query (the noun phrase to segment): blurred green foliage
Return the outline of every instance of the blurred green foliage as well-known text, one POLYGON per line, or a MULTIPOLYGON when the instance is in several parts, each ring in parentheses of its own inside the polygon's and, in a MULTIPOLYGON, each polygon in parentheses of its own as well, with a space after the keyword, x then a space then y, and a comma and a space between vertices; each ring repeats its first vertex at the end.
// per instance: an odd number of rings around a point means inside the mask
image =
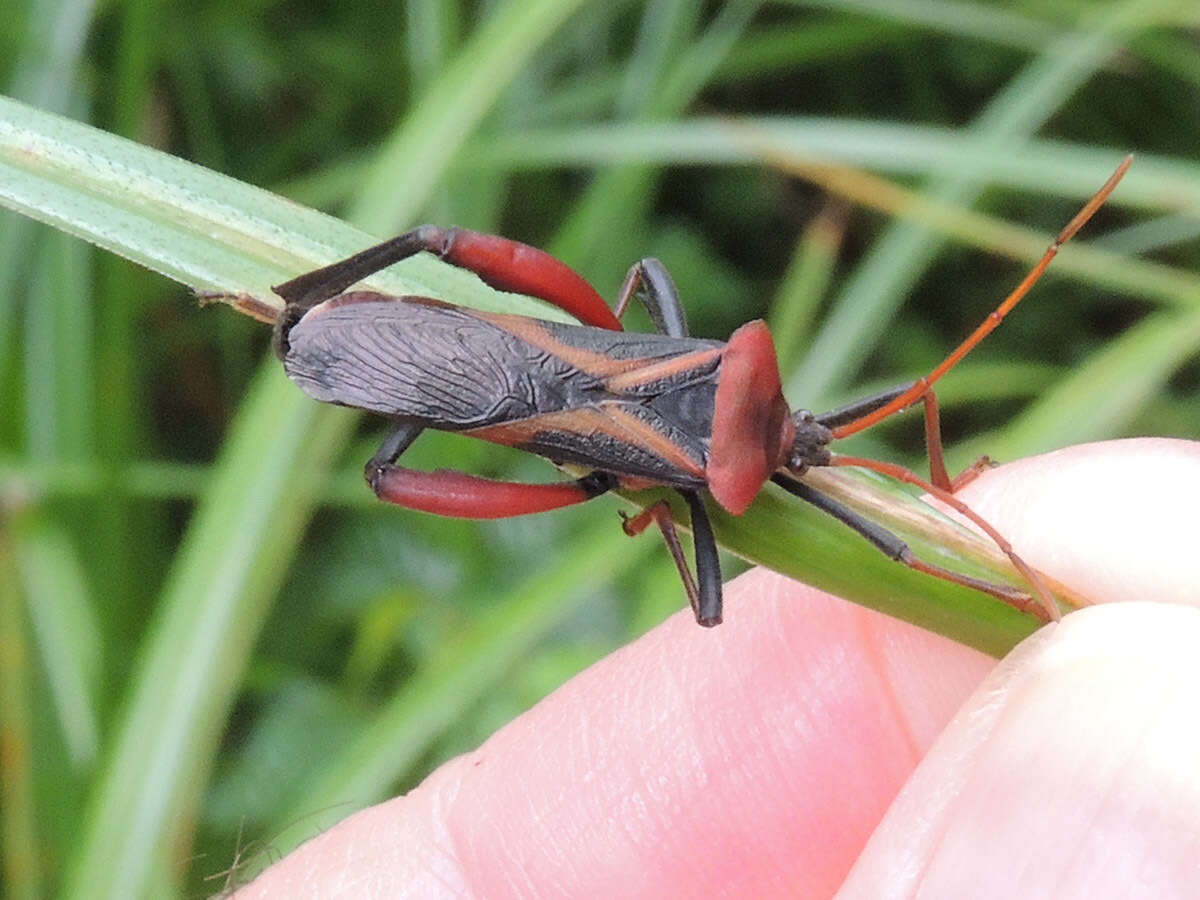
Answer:
MULTIPOLYGON (((500 232, 553 250, 612 296, 633 259, 655 254, 673 271, 696 334, 720 338, 755 316, 777 328, 792 402, 823 407, 927 370, 988 312, 1028 264, 976 250, 1002 243, 1004 219, 1051 237, 1129 149, 1139 153, 1133 174, 1084 235, 1110 254, 1091 269, 1064 263, 939 391, 959 465, 983 447, 1004 459, 1088 439, 1144 433, 1200 437, 1200 296, 1193 276, 1200 253, 1200 60, 1186 29, 1200 25, 1194 4, 1166 2, 949 3, 843 0, 729 3, 410 0, 382 14, 377 4, 9 0, 0 34, 0 78, 8 94, 326 209, 379 236, 424 219, 500 232), (884 172, 951 211, 974 207, 991 216, 946 240, 932 218, 889 219, 760 160, 763 141, 774 158, 819 156, 884 172)), ((357 807, 411 786, 446 757, 470 748, 572 674, 684 604, 666 555, 654 540, 625 541, 611 502, 501 523, 458 523, 378 505, 357 474, 382 433, 378 424, 314 408, 264 365, 268 329, 224 309, 200 309, 183 287, 14 214, 1 213, 0 242, 0 728, 13 752, 0 757, 5 896, 173 896, 219 890, 236 861, 254 868, 357 807), (247 516, 236 504, 259 491, 261 517, 247 516), (201 635, 210 667, 189 667, 201 635)), ((426 434, 412 452, 412 465, 544 481, 544 463, 474 442, 426 434)), ((850 451, 919 460, 918 420, 881 427, 850 451)))

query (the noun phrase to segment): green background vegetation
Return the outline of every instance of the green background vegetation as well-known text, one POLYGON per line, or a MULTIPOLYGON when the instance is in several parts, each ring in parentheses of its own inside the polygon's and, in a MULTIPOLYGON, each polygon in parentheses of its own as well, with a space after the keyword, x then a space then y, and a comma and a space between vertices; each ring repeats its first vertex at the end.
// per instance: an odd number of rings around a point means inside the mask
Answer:
MULTIPOLYGON (((720 338, 754 316, 773 323, 791 401, 818 409, 915 376, 932 365, 982 318, 1127 151, 1139 153, 1132 173, 1083 236, 1091 252, 1065 253, 1035 294, 940 390, 954 466, 986 449, 1001 460, 1092 439, 1133 434, 1200 436, 1200 282, 1195 275, 1200 227, 1200 59, 1195 52, 1196 5, 1180 2, 935 3, 864 0, 756 3, 409 0, 385 11, 374 5, 40 1, 7 5, 0 37, 0 85, 26 104, 96 125, 333 214, 378 237, 425 220, 498 231, 556 252, 612 297, 632 260, 655 254, 673 271, 696 334, 720 338), (852 167, 848 171, 796 173, 815 158, 852 167), (870 170, 910 189, 898 195, 859 171, 870 170)), ((462 523, 381 506, 359 475, 382 427, 306 401, 266 358, 268 329, 225 308, 200 308, 181 285, 10 212, 0 222, 0 759, 5 897, 192 895, 218 890, 237 859, 254 869, 359 806, 410 787, 441 760, 471 747, 567 678, 684 605, 676 574, 656 538, 628 541, 617 526, 618 500, 504 523, 462 523)), ((741 533, 727 526, 725 542, 776 559, 815 551, 814 582, 853 591, 833 563, 849 559, 884 594, 894 573, 851 538, 770 497, 741 533), (792 516, 815 531, 782 534, 792 516)), ((292 242, 282 257, 233 244, 245 271, 172 269, 166 232, 147 231, 144 261, 198 287, 261 291, 306 255, 292 242)), ((426 434, 410 454, 414 463, 538 481, 552 476, 544 462, 469 441, 426 434)), ((919 463, 919 416, 865 434, 849 451, 919 463)), ((1030 625, 971 609, 995 631, 966 639, 999 652, 1030 625)), ((32 183, 13 141, 0 157, 0 189, 32 183)), ((71 229, 105 244, 98 224, 71 229)))

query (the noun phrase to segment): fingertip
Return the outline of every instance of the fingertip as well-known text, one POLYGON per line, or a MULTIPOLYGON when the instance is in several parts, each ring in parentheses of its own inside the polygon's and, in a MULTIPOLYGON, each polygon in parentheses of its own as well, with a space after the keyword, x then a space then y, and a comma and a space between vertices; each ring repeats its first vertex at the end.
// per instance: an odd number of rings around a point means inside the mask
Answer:
POLYGON ((914 896, 1053 897, 1188 896, 1194 887, 1195 848, 1200 830, 1200 781, 1192 773, 1200 745, 1200 729, 1193 714, 1194 686, 1200 678, 1200 610, 1168 604, 1127 603, 1084 610, 1040 631, 997 667, 947 729, 899 795, 849 876, 840 897, 902 898, 914 896))
POLYGON ((444 822, 475 884, 506 884, 519 873, 535 884, 555 884, 564 896, 634 896, 705 895, 715 884, 745 896, 827 896, 836 889, 893 796, 946 721, 994 661, 935 635, 856 607, 769 572, 753 571, 727 585, 726 623, 717 629, 699 629, 686 610, 576 678, 456 765, 461 769, 477 756, 486 761, 462 779, 458 801, 444 822), (494 852, 499 834, 506 835, 504 856, 494 852))
POLYGON ((412 794, 350 818, 306 845, 268 874, 269 883, 296 886, 286 872, 307 874, 326 886, 345 878, 409 880, 437 863, 446 879, 484 896, 538 890, 561 896, 705 896, 718 884, 727 895, 827 897, 836 890, 883 812, 924 751, 992 662, 974 651, 767 572, 754 571, 727 585, 726 623, 703 630, 686 610, 581 674, 474 751, 443 766, 412 794))

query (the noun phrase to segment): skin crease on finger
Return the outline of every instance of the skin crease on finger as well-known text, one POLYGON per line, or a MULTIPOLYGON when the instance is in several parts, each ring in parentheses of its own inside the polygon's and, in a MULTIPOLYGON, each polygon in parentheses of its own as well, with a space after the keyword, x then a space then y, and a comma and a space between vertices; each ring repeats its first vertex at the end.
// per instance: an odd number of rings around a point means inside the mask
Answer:
MULTIPOLYGON (((409 795, 361 812, 305 845, 238 896, 627 896, 833 896, 894 797, 962 702, 994 666, 994 661, 946 640, 767 573, 752 572, 730 584, 728 622, 714 632, 696 628, 683 613, 580 675, 473 752, 445 765, 409 795)), ((1164 497, 1179 497, 1181 485, 1200 485, 1200 445, 1169 441, 1128 441, 1075 448, 989 472, 963 491, 964 498, 1010 536, 1029 561, 1101 600, 1141 598, 1133 574, 1152 564, 1154 592, 1185 601, 1198 563, 1183 524, 1164 517, 1164 497)), ((906 838, 906 819, 889 832, 885 824, 860 861, 845 896, 884 896, 892 875, 915 896, 930 873, 906 838)), ((930 812, 906 789, 909 812, 944 820, 967 809, 952 802, 967 780, 944 739, 938 746, 948 771, 960 773, 949 789, 928 774, 927 791, 942 800, 930 812)), ((1056 749, 1063 761, 1077 758, 1068 738, 1062 747, 1034 736, 1023 746, 1034 772, 1056 774, 1034 751, 1056 749)), ((1054 836, 1035 829, 1021 859, 1052 855, 1059 847, 1054 836)), ((929 854, 947 845, 949 829, 917 832, 929 854)), ((948 733, 975 735, 972 713, 961 713, 948 733)), ((1071 628, 1054 625, 1033 638, 1036 647, 1071 628)), ((1035 652, 1022 649, 996 671, 1008 671, 1035 652)), ((1020 697, 1040 697, 1040 689, 1022 682, 1020 697)), ((1010 811, 1016 834, 1025 835, 1020 811, 1010 811)), ((1103 699, 1076 683, 1079 698, 1103 699)), ((976 784, 983 802, 993 795, 976 784)))

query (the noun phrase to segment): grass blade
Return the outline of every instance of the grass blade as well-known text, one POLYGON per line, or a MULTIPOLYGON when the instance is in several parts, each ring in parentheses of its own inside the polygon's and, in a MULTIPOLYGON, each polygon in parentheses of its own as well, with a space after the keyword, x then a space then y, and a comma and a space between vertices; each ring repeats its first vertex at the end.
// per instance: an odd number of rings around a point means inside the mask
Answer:
MULTIPOLYGON (((268 303, 279 304, 269 285, 354 252, 375 240, 370 234, 320 212, 299 207, 281 197, 125 139, 0 97, 0 203, 82 238, 180 282, 203 289, 248 293, 268 303)), ((368 280, 376 288, 393 293, 452 293, 461 303, 497 310, 547 313, 544 305, 490 290, 474 277, 423 254, 368 280)))
POLYGON ((477 30, 380 150, 366 174, 359 197, 351 207, 349 218, 371 231, 391 231, 418 216, 454 158, 456 150, 474 130, 533 49, 543 44, 583 4, 583 0, 529 0, 505 3, 477 30))
POLYGON ((252 390, 200 504, 163 594, 161 608, 147 636, 139 674, 86 823, 82 851, 69 875, 65 897, 141 897, 158 855, 190 828, 193 809, 240 673, 305 524, 319 473, 341 445, 346 431, 335 410, 319 410, 299 396, 274 368, 263 370, 252 390))
POLYGON ((15 562, 7 533, 0 529, 0 738, 0 789, 4 802, 0 806, 0 869, 3 873, 6 896, 32 900, 42 896, 40 856, 33 785, 33 738, 28 648, 15 562))
MULTIPOLYGON (((854 376, 921 273, 942 247, 942 242, 929 229, 912 223, 897 223, 890 226, 835 299, 830 314, 809 349, 808 356, 795 375, 795 383, 803 384, 817 406, 840 384, 854 376)), ((966 142, 982 146, 1032 134, 1092 73, 1110 58, 1120 37, 1153 23, 1166 6, 1154 0, 1128 0, 1103 8, 1091 26, 1067 35, 1048 47, 998 94, 967 130, 966 142)), ((985 187, 978 175, 938 175, 928 187, 928 193, 939 202, 955 206, 970 206, 985 187)))
MULTIPOLYGON (((256 381, 181 548, 147 639, 137 681, 86 822, 83 842, 69 874, 66 896, 141 897, 168 853, 191 828, 198 799, 241 670, 311 510, 319 472, 345 441, 353 417, 332 409, 317 410, 270 364, 256 381)), ((252 293, 269 301, 269 284, 362 247, 370 238, 349 226, 256 189, 110 135, 4 100, 0 101, 0 197, 10 205, 194 286, 252 293)), ((480 305, 512 310, 539 306, 484 288, 474 277, 427 258, 373 280, 383 290, 453 296, 461 303, 473 292, 480 305)), ((509 30, 493 51, 507 54, 496 65, 510 74, 550 31, 544 26, 569 14, 569 3, 554 9, 510 3, 495 18, 509 30)), ((434 132, 453 136, 439 148, 445 152, 462 139, 486 107, 476 95, 435 106, 434 132)), ((439 172, 434 168, 407 183, 416 193, 429 192, 439 172)))
POLYGON ((81 771, 93 766, 98 752, 100 727, 96 705, 101 651, 98 639, 101 632, 83 568, 67 535, 49 518, 31 511, 13 520, 11 529, 12 553, 20 586, 23 591, 36 644, 46 674, 57 717, 72 764, 81 771))
POLYGON ((1193 311, 1185 313, 1163 312, 1152 315, 1107 344, 1038 397, 1026 411, 1000 433, 981 436, 954 449, 952 465, 966 462, 984 451, 1003 461, 1097 439, 1125 431, 1133 419, 1162 388, 1184 362, 1195 357, 1200 341, 1200 315, 1193 311))

